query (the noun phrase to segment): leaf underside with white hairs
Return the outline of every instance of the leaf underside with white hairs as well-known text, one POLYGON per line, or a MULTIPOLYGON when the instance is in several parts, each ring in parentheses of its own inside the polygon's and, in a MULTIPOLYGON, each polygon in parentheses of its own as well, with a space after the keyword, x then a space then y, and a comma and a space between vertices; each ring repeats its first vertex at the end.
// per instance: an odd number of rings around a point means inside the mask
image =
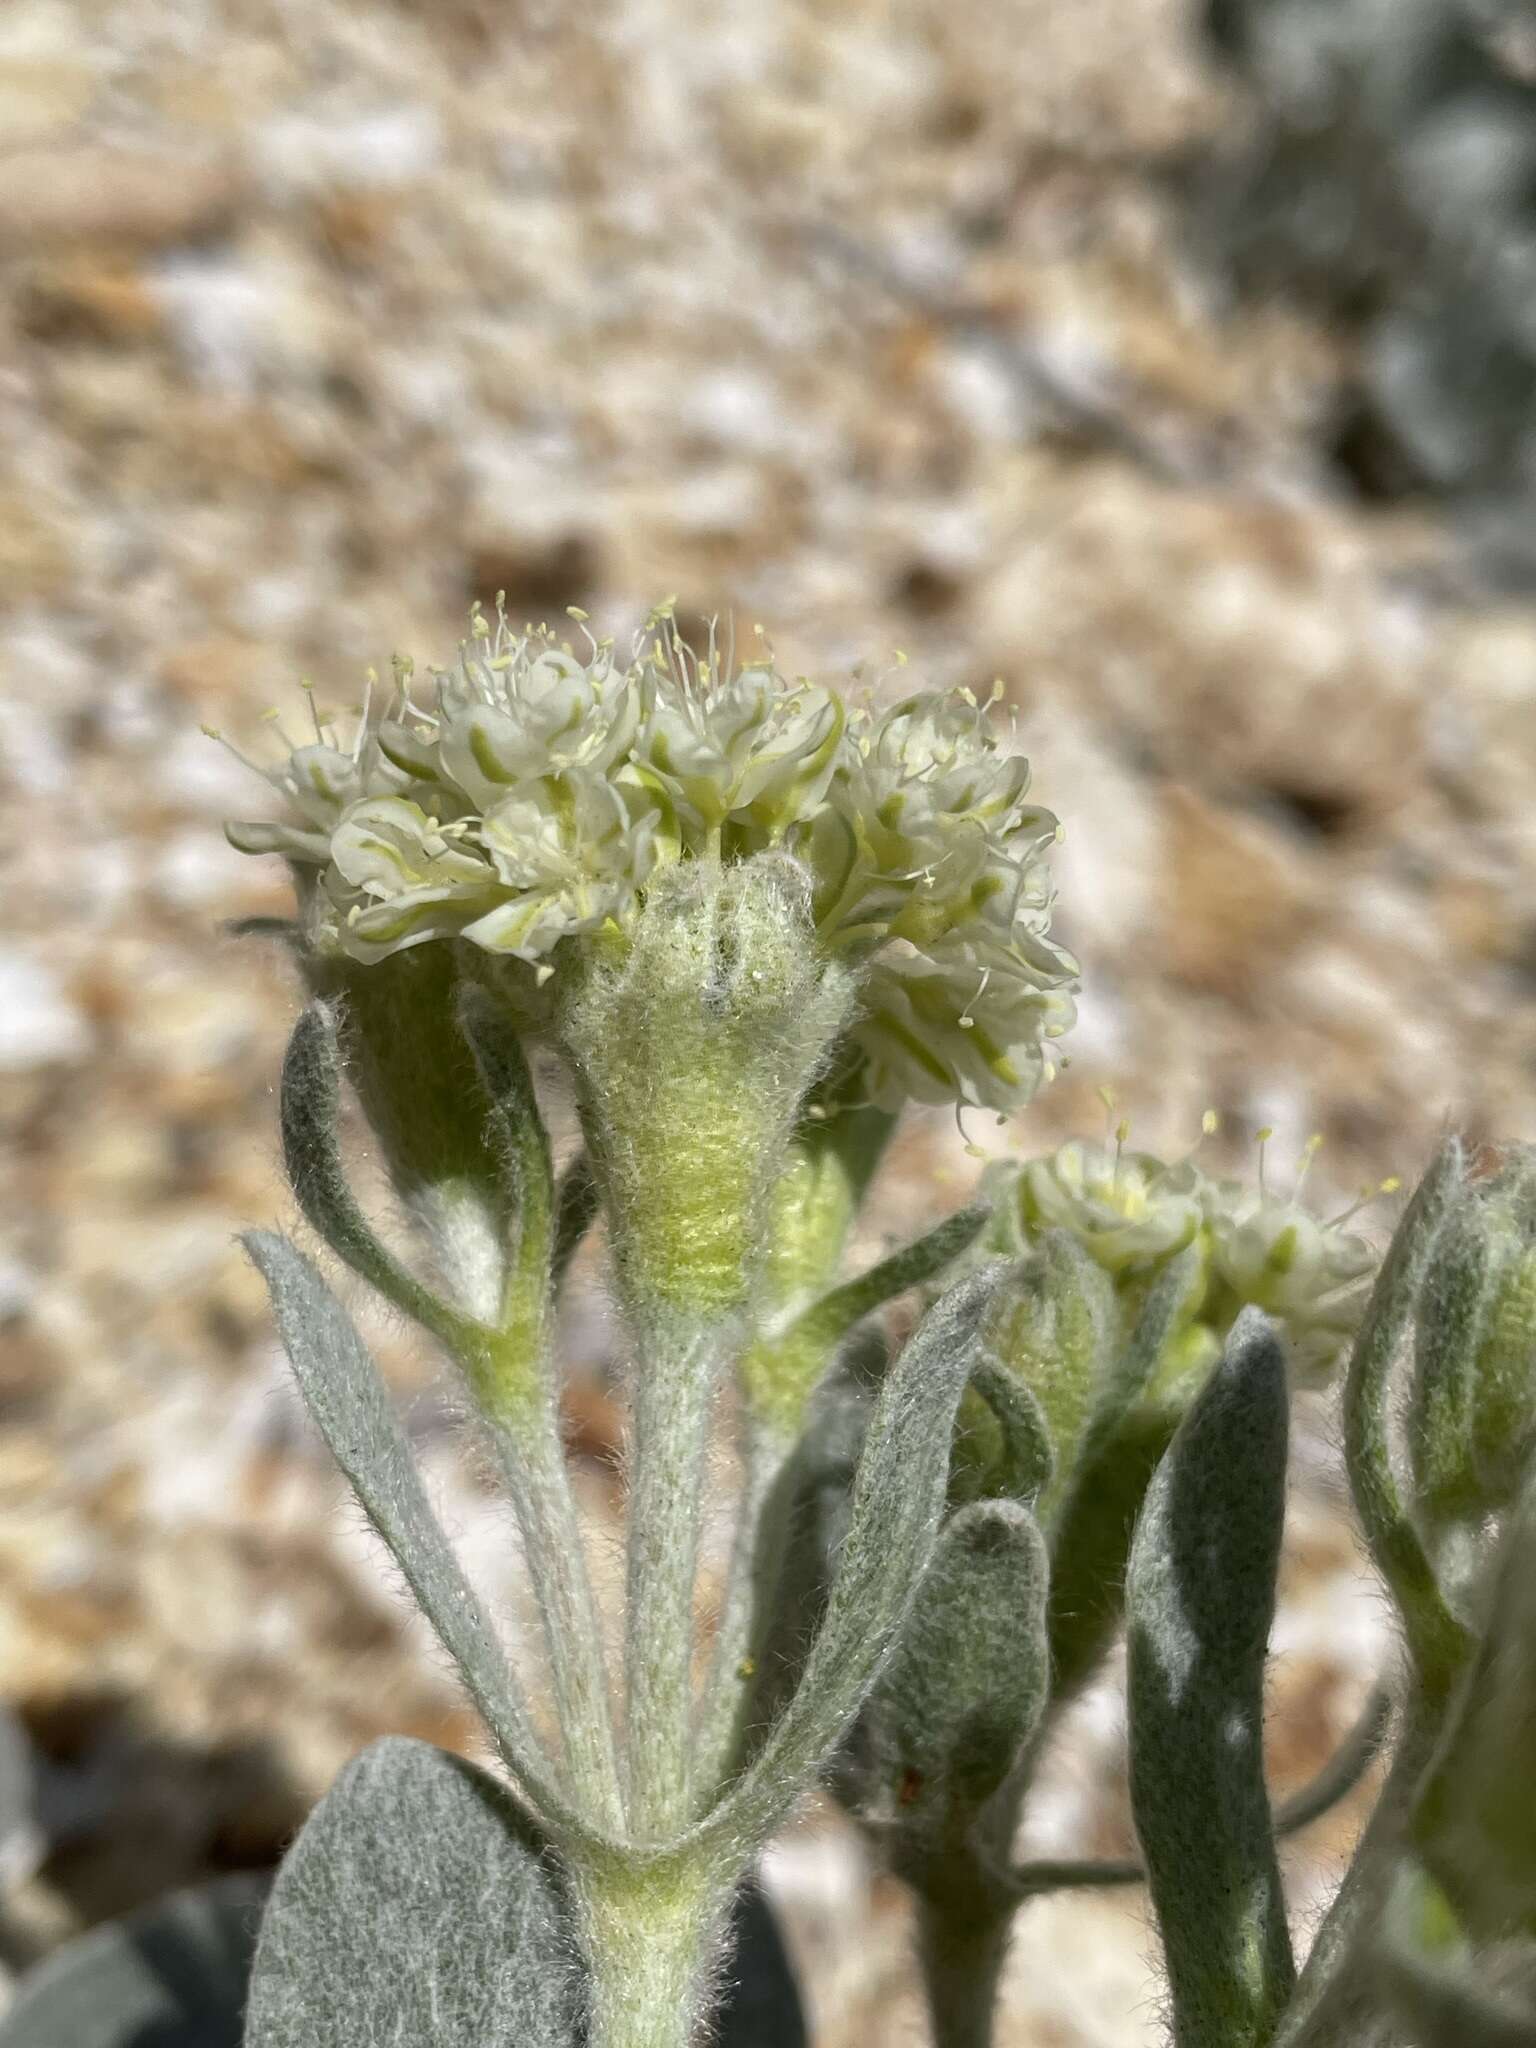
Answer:
POLYGON ((555 1832, 570 1841, 589 1834, 547 1775, 524 1699, 487 1616, 437 1522, 403 1431, 371 1358, 341 1304, 313 1263, 280 1235, 253 1231, 243 1240, 269 1286, 278 1327, 311 1414, 367 1513, 388 1546, 418 1603, 455 1663, 515 1779, 555 1832))
POLYGON ((576 2048, 584 1996, 568 1911, 543 1845, 495 1782, 469 1764, 420 1741, 392 1736, 372 1745, 346 1768, 304 1827, 280 1870, 260 1933, 251 1988, 245 2048, 498 2048, 576 2048))
POLYGON ((1238 1321, 1224 1355, 1181 1425, 1151 1484, 1134 1538, 1127 1589, 1131 1798, 1167 1959, 1177 2048, 1262 2048, 1271 2038, 1295 1978, 1263 1770, 1262 1737, 1264 1664, 1273 1612, 1284 1506, 1288 1429, 1288 1394, 1284 1355, 1269 1323, 1250 1311, 1238 1321))

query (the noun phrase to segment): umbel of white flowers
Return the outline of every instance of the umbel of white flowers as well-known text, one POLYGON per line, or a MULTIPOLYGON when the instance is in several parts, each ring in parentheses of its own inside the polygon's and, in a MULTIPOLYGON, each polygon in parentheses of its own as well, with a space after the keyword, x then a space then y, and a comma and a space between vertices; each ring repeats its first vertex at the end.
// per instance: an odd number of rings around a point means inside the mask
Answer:
MULTIPOLYGON (((1113 1146, 1072 1140, 1048 1156, 1022 1164, 999 1162, 987 1180, 997 1211, 990 1237, 993 1250, 1018 1251, 1056 1230, 1073 1238, 1134 1308, 1150 1283, 1187 1250, 1193 1252, 1188 1294, 1179 1318, 1185 1358, 1204 1369, 1218 1356, 1241 1309, 1256 1306, 1275 1319, 1287 1336, 1294 1375, 1307 1384, 1321 1385, 1331 1376, 1357 1330, 1379 1262, 1377 1248, 1345 1226, 1372 1195, 1396 1191, 1395 1178, 1361 1192, 1360 1200, 1331 1220, 1317 1216, 1301 1201, 1302 1187, 1320 1139, 1308 1139, 1291 1193, 1280 1193, 1264 1176, 1264 1154, 1270 1131, 1260 1132, 1258 1186, 1206 1174, 1192 1153, 1171 1163, 1126 1145, 1129 1127, 1121 1122, 1113 1146)), ((1215 1114, 1206 1115, 1207 1134, 1216 1128, 1215 1114)))
POLYGON ((1060 831, 1054 815, 1029 801, 1029 762, 1002 743, 972 693, 919 693, 885 709, 850 704, 837 690, 782 676, 765 644, 739 665, 711 628, 707 649, 694 652, 665 604, 651 614, 626 659, 585 631, 581 648, 544 626, 514 631, 499 601, 494 623, 476 608, 457 666, 421 680, 400 660, 391 686, 372 686, 348 746, 324 719, 266 775, 283 800, 283 817, 228 827, 236 848, 284 854, 296 868, 309 944, 366 963, 435 940, 461 938, 495 959, 530 1022, 548 1014, 582 955, 618 959, 647 902, 690 863, 729 869, 771 855, 784 882, 800 892, 819 952, 851 971, 857 992, 848 1032, 863 1096, 893 1110, 906 1101, 1017 1109, 1053 1071, 1049 1046, 1072 1021, 1076 963, 1049 935, 1052 895, 1045 856, 1060 831))

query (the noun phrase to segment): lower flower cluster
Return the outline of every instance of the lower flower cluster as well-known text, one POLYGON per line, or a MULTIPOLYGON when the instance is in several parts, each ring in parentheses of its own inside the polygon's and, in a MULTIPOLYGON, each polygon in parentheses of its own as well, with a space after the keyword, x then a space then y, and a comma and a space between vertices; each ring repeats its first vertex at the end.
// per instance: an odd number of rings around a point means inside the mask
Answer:
POLYGON ((1127 1150, 1123 1136, 1112 1146, 1072 1140, 1044 1159, 994 1169, 993 1188, 1006 1228, 1028 1239, 1045 1230, 1064 1230, 1134 1299, 1149 1279, 1191 1245, 1199 1251, 1200 1281, 1188 1308, 1188 1327, 1209 1337, 1205 1349, 1215 1356, 1242 1308, 1254 1305, 1274 1317, 1286 1332, 1294 1368, 1304 1380, 1320 1383, 1332 1373, 1359 1325, 1379 1263, 1377 1248, 1345 1227, 1354 1210, 1330 1221, 1315 1216, 1300 1200, 1302 1177, 1289 1197, 1266 1187, 1261 1170, 1258 1186, 1206 1174, 1191 1156, 1169 1163, 1148 1152, 1127 1150))

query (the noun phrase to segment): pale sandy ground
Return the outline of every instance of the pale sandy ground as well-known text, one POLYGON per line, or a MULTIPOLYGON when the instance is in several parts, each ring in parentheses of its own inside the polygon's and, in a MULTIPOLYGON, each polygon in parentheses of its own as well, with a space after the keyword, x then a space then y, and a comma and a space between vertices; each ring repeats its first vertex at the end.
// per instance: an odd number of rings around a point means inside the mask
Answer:
MULTIPOLYGON (((393 646, 445 657, 472 594, 540 615, 573 601, 622 634, 657 594, 769 624, 789 666, 922 679, 1008 684, 1042 795, 1067 820, 1059 918, 1087 976, 1072 1070, 1011 1130, 973 1129, 988 1150, 1099 1128, 1098 1086, 1112 1082, 1148 1142, 1180 1146, 1217 1105, 1234 1163, 1264 1123, 1285 1158, 1316 1128, 1331 1187, 1418 1168, 1443 1121, 1530 1138, 1536 1038, 1536 610, 1466 600, 1427 519, 1347 501, 1320 455, 1348 352, 1283 307, 1231 307, 1183 226, 1171 164, 1207 141, 1228 112, 1173 0, 863 0, 424 1, 12 0, 0 15, 0 917, 0 1100, 10 1135, 0 1182, 0 1694, 18 1703, 73 1803, 72 1830, 13 1909, 35 1945, 209 1869, 268 1859, 347 1755, 386 1728, 475 1742, 416 1625, 404 1619, 296 1409, 235 1227, 282 1217, 270 1091, 293 996, 274 960, 219 936, 225 919, 282 908, 282 876, 223 847, 216 822, 252 792, 200 723, 249 739, 302 672, 338 704, 393 646)), ((1276 1678, 1276 1779, 1302 1778, 1345 1726, 1387 1644, 1319 1456, 1301 1486, 1276 1678)), ((896 1901, 826 1818, 773 1852, 826 2048, 919 2038, 896 1901)), ((1110 2048, 1155 2036, 1159 2020, 1139 1899, 1043 1904, 1022 1927, 1011 1988, 1011 2042, 1110 2048)), ((1097 1699, 1034 1818, 1039 1844, 1124 1843, 1114 1702, 1097 1699)), ((864 1250, 958 1199, 976 1164, 941 1118, 914 1128, 881 1191, 864 1250)), ((429 1390, 414 1412, 458 1526, 491 1582, 513 1579, 499 1513, 456 1468, 447 1409, 429 1390)), ((1303 1925, 1349 1835, 1348 1815, 1294 1857, 1303 1925)), ((571 1318, 577 1363, 599 1364, 614 1336, 590 1299, 571 1318)), ((589 1371, 575 1393, 587 1447, 610 1444, 613 1419, 589 1371)), ((374 1326, 403 1388, 431 1380, 399 1331, 374 1326)), ((612 1488, 596 1460, 584 1479, 600 1527, 612 1488)))

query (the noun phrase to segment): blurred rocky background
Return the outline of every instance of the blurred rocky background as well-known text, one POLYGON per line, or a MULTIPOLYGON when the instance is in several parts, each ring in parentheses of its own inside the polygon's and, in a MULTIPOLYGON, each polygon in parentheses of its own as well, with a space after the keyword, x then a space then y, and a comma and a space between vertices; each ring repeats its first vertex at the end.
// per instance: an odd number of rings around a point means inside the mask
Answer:
MULTIPOLYGON (((474 596, 539 619, 575 602, 623 636, 657 595, 769 626, 786 666, 895 686, 1004 680, 1041 797, 1065 818, 1059 922, 1086 973, 1072 1067, 1014 1128, 918 1121, 898 1149, 861 1250, 959 1200, 983 1152, 1097 1133, 1107 1084, 1145 1143, 1179 1149, 1217 1107, 1229 1167, 1272 1125, 1274 1171, 1321 1131, 1320 1190, 1415 1173, 1448 1118, 1479 1136, 1536 1137, 1536 293, 1536 22, 1528 0, 1003 0, 10 0, 0 14, 0 1202, 0 1693, 19 1713, 39 1778, 35 1825, 5 1846, 4 1962, 14 1969, 74 1931, 210 1873, 265 1868, 344 1759, 386 1729, 473 1748, 477 1730, 393 1590, 299 1413, 235 1228, 291 1217, 276 1167, 272 1082, 295 999, 279 958, 225 926, 285 907, 280 867, 229 852, 218 820, 251 809, 254 785, 202 724, 259 751, 267 707, 351 702, 392 648, 447 659, 474 596)), ((1275 1783, 1292 1787, 1342 1734, 1390 1645, 1341 1516, 1322 1413, 1303 1457, 1276 1672, 1275 1783)), ((823 1813, 771 1857, 825 2048, 920 2038, 899 1903, 823 1813)), ((1023 1919, 1010 1995, 1016 2048, 1133 2043, 1159 2031, 1141 1895, 1045 1902, 1023 1919)), ((401 1329, 370 1323, 466 1546, 493 1586, 517 1581, 500 1512, 456 1461, 451 1405, 401 1329)), ((1090 1700, 1035 1818, 1037 1845, 1117 1852, 1128 1839, 1113 1696, 1090 1700)), ((613 1513, 612 1327, 590 1285, 571 1313, 572 1421, 593 1514, 613 1513)), ((1291 1853, 1305 1925, 1360 1814, 1358 1802, 1291 1853)))

